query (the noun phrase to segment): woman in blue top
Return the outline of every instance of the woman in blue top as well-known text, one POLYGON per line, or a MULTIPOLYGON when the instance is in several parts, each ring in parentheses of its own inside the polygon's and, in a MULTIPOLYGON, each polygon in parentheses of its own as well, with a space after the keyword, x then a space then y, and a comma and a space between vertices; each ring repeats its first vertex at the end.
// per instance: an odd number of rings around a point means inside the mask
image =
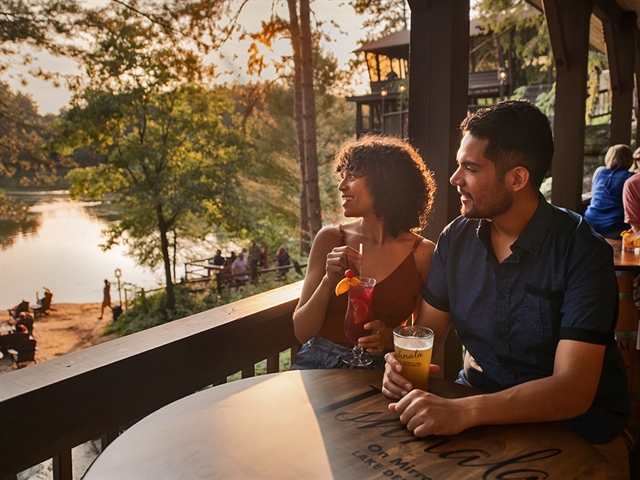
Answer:
POLYGON ((597 232, 606 237, 617 239, 622 231, 630 228, 628 224, 624 223, 624 210, 622 200, 623 183, 634 174, 629 170, 634 163, 631 149, 627 145, 619 144, 609 148, 605 157, 605 166, 598 167, 593 176, 590 204, 587 209, 584 216, 587 221, 597 232))

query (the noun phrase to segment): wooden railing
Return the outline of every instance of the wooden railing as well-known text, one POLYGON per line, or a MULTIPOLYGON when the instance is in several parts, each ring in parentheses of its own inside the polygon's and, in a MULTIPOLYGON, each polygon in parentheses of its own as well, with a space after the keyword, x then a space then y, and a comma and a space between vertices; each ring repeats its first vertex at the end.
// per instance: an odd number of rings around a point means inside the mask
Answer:
POLYGON ((71 448, 93 439, 101 438, 103 448, 117 436, 122 426, 130 424, 164 406, 208 386, 226 382, 227 376, 242 371, 242 377, 253 377, 255 363, 266 360, 268 374, 279 371, 279 354, 291 348, 296 352, 299 345, 293 334, 292 314, 299 297, 302 281, 278 289, 67 355, 0 376, 0 479, 16 478, 17 473, 53 457, 54 479, 70 480, 72 476, 71 448))

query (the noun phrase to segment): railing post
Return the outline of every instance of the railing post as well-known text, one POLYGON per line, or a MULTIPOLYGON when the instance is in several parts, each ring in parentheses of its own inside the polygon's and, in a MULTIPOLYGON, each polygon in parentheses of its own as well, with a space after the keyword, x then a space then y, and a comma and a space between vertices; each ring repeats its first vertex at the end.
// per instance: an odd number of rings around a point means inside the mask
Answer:
POLYGON ((73 480, 73 476, 72 459, 71 448, 53 457, 53 480, 73 480))

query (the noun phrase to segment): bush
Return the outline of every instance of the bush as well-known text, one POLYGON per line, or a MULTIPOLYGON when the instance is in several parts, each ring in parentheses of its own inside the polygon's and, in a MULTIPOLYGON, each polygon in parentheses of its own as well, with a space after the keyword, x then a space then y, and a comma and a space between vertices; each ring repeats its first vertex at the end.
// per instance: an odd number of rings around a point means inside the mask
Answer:
POLYGON ((277 278, 275 272, 261 275, 257 284, 248 283, 240 289, 234 289, 226 288, 219 294, 215 288, 210 288, 202 292, 191 292, 188 285, 180 284, 175 285, 176 308, 172 311, 166 310, 166 290, 160 290, 149 294, 142 291, 138 294, 126 311, 105 329, 105 334, 116 333, 120 336, 131 334, 159 325, 217 307, 292 283, 302 278, 291 270, 284 280, 277 278))

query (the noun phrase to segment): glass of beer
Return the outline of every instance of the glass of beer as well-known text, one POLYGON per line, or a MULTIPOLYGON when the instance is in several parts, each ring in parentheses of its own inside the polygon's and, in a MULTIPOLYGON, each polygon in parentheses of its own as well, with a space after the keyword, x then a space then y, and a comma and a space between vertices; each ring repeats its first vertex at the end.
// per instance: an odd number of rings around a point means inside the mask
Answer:
POLYGON ((428 387, 434 337, 434 333, 430 328, 419 326, 401 326, 393 329, 394 338, 395 356, 402 366, 402 370, 401 375, 411 383, 414 388, 427 391, 428 387))

